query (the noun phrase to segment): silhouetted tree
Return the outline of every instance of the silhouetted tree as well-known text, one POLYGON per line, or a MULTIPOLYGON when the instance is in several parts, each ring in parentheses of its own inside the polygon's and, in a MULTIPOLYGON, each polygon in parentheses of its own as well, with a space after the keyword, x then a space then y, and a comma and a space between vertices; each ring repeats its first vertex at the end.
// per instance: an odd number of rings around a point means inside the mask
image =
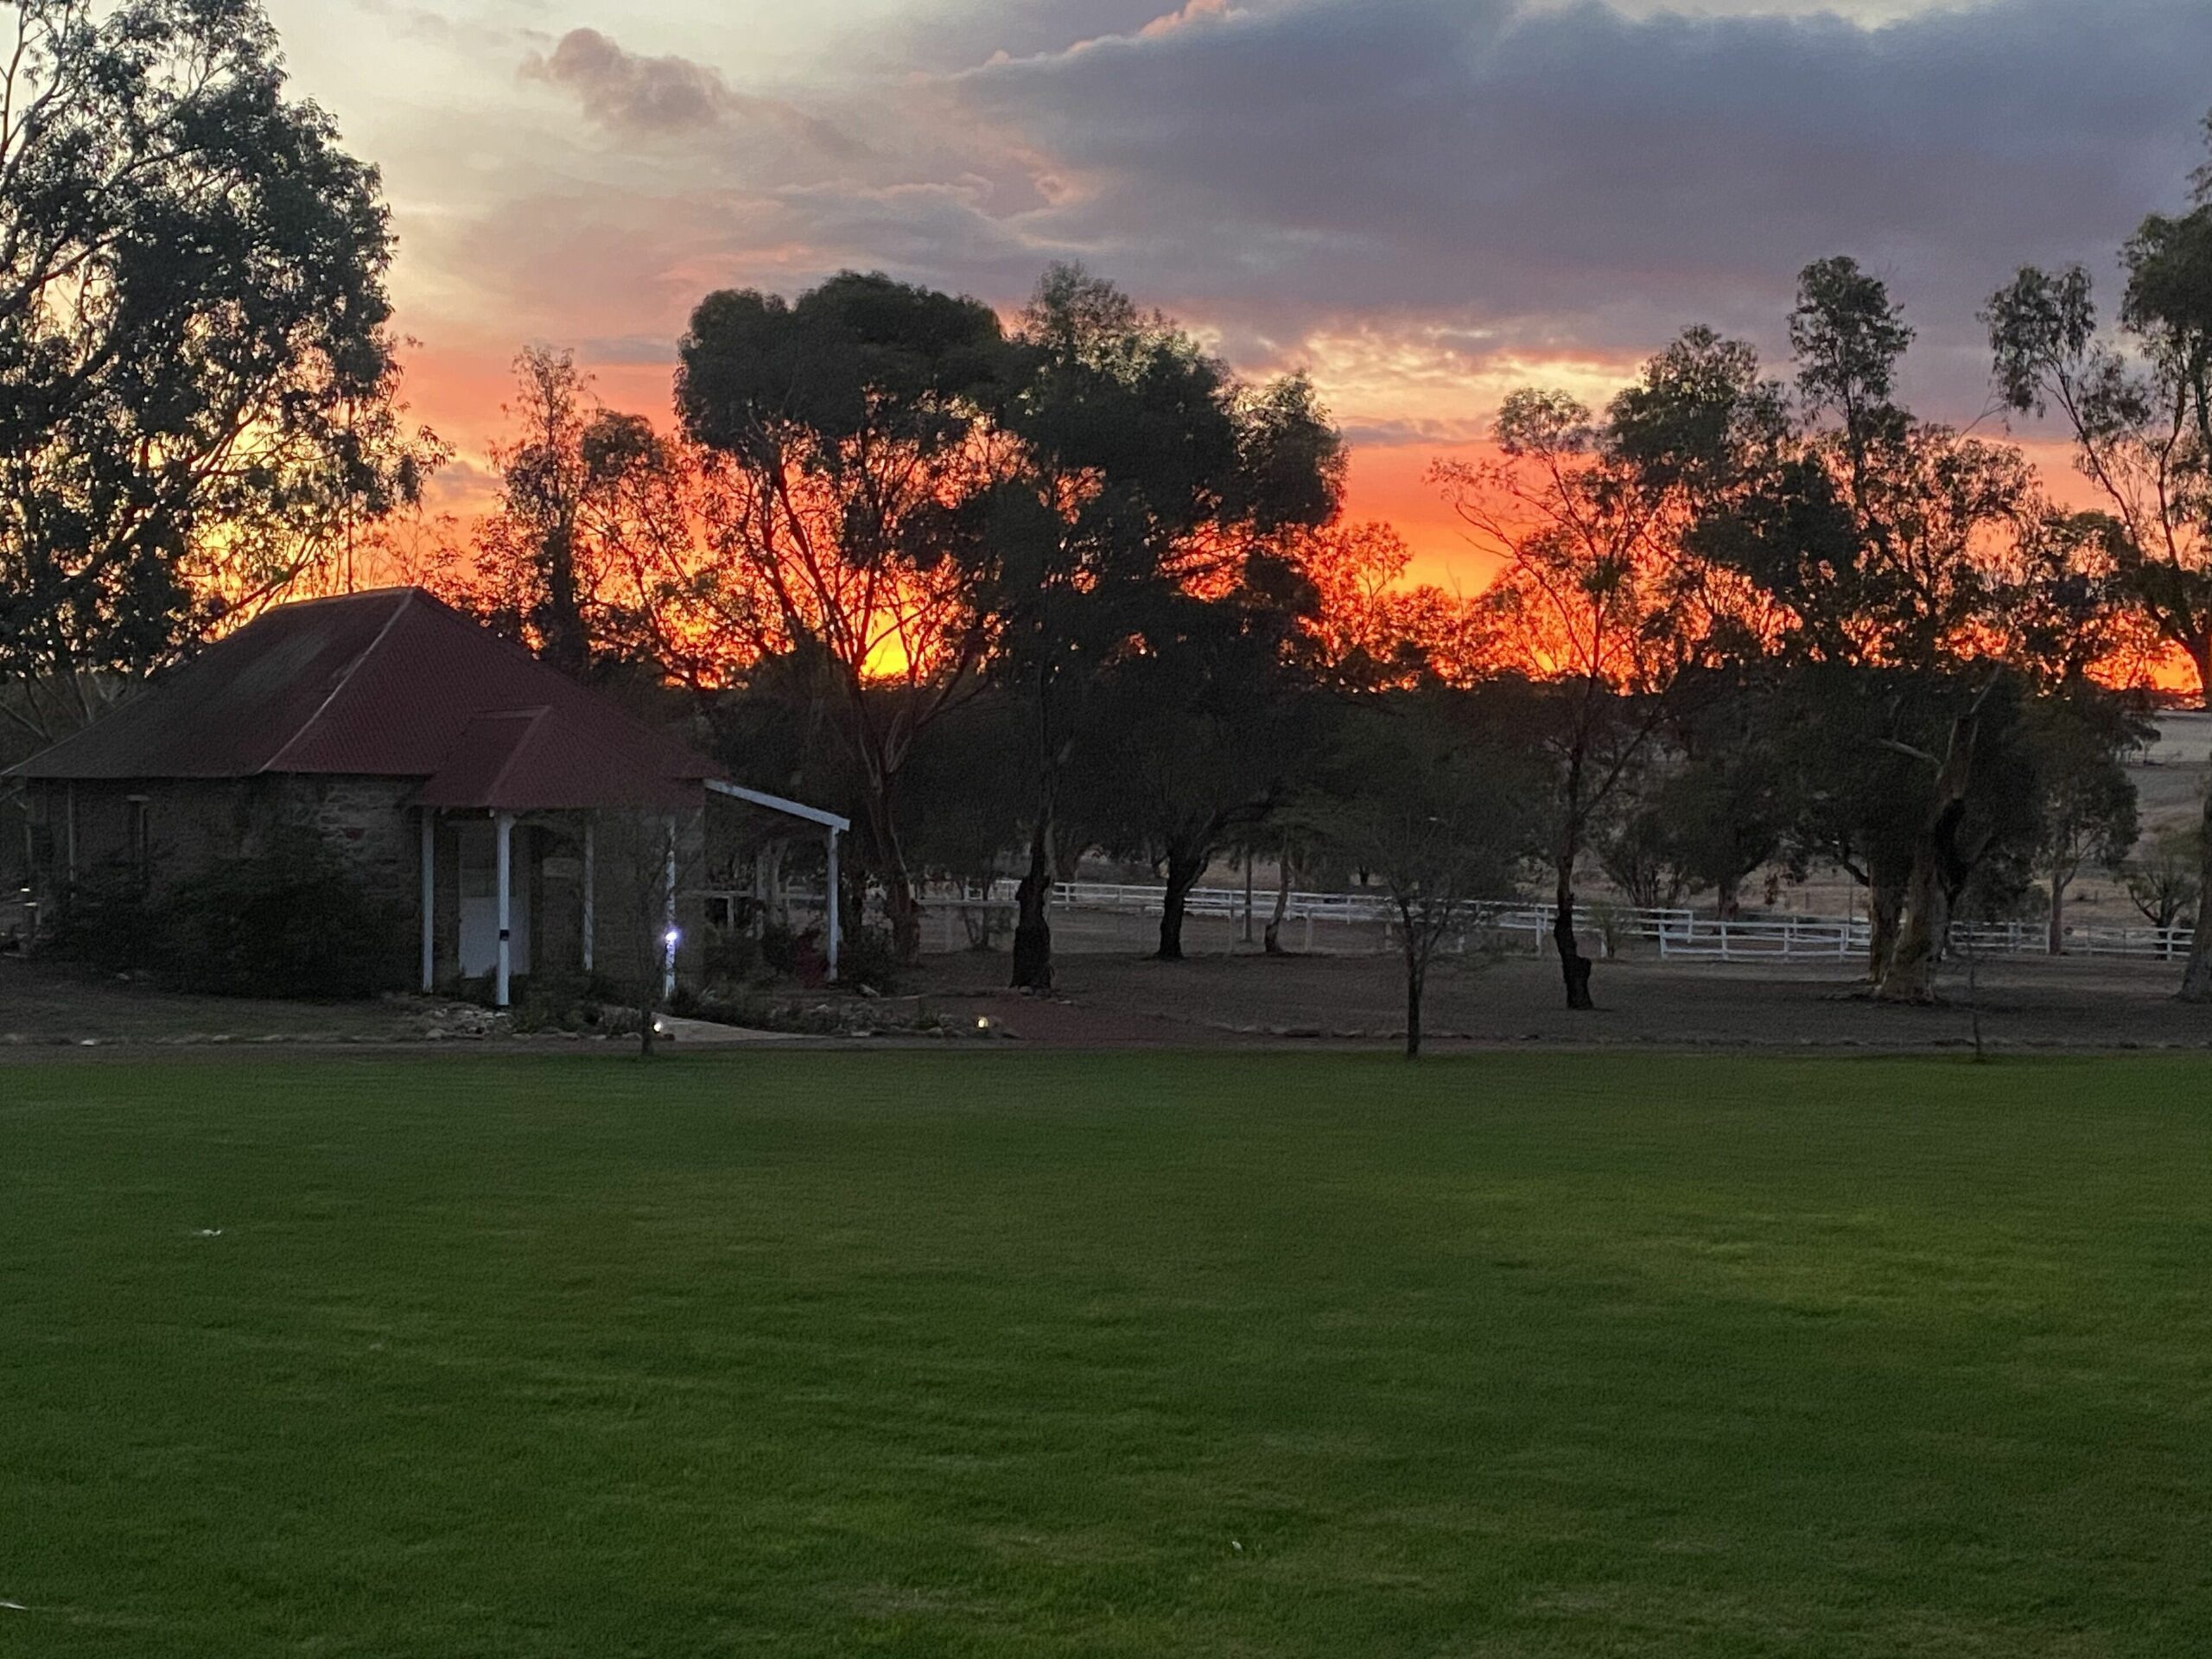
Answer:
POLYGON ((1207 600, 1176 590, 1160 594, 1143 616, 1143 650, 1122 656, 1103 673, 1090 713, 1093 727, 1084 742, 1084 766, 1075 778, 1077 813, 1109 852, 1153 863, 1165 882, 1157 955, 1162 960, 1180 960, 1186 896, 1215 857, 1260 825, 1289 795, 1310 753, 1316 702, 1285 657, 1285 640, 1294 620, 1284 610, 1244 593, 1207 600))
POLYGON ((2033 757, 2040 796, 2040 830, 2032 853, 2035 872, 2044 878, 2049 895, 2048 953, 2063 951, 2066 893, 2086 866, 2117 872, 2139 834, 2136 790, 2125 772, 2125 758, 2154 734, 2120 699, 2086 681, 2063 691, 2048 691, 2025 706, 2025 739, 2033 757))
POLYGON ((1529 750, 1510 740, 1486 696, 1432 687, 1389 696, 1351 711, 1310 813, 1341 857, 1379 880, 1396 912, 1406 989, 1406 1055, 1415 1058, 1422 1049, 1424 993, 1435 957, 1446 944, 1479 931, 1482 903, 1510 896, 1519 865, 1545 844, 1531 804, 1541 798, 1541 786, 1528 767, 1529 750))
POLYGON ((477 521, 467 553, 448 561, 430 583, 444 595, 581 679, 619 664, 639 664, 697 688, 724 677, 728 667, 701 659, 690 621, 688 575, 697 556, 700 483, 694 458, 641 416, 606 409, 570 353, 533 346, 516 359, 517 394, 506 410, 513 431, 491 454, 500 492, 497 508, 477 521))
POLYGON ((0 711, 47 735, 90 713, 88 675, 143 673, 239 608, 253 608, 344 550, 354 529, 413 497, 435 443, 402 429, 385 277, 391 243, 376 172, 341 150, 334 123, 312 104, 287 98, 278 41, 257 0, 16 1, 0 32, 0 677, 19 688, 0 711))
POLYGON ((677 401, 688 433, 721 461, 713 528, 716 556, 694 587, 708 627, 728 632, 735 651, 757 650, 764 621, 780 630, 785 645, 825 677, 839 734, 858 764, 863 809, 899 959, 911 963, 918 949, 919 917, 898 810, 899 778, 919 733, 976 689, 997 626, 978 589, 990 563, 977 550, 986 503, 1009 462, 989 413, 1001 395, 1009 364, 998 319, 981 302, 848 271, 790 302, 755 291, 715 293, 699 304, 682 346, 677 401))
POLYGON ((1057 267, 1041 282, 1016 338, 1024 372, 1002 408, 1003 424, 1023 445, 1020 475, 1001 494, 987 558, 1001 677, 1028 702, 1036 784, 1014 942, 1013 983, 1049 989, 1052 975, 1047 905, 1059 843, 1067 777, 1095 723, 1095 695, 1116 664, 1149 650, 1144 629, 1173 593, 1215 596, 1244 581, 1251 557, 1300 529, 1329 522, 1338 512, 1343 479, 1342 444, 1301 378, 1247 388, 1167 319, 1141 313, 1118 289, 1075 267, 1057 267))
POLYGON ((1537 703, 1538 728, 1553 759, 1552 830, 1555 943, 1569 1008, 1592 1008, 1591 960, 1579 950, 1573 919, 1578 864, 1599 823, 1644 765, 1679 689, 1719 641, 1725 601, 1690 558, 1685 539, 1708 498, 1733 491, 1751 451, 1772 443, 1776 393, 1759 380, 1749 350, 1698 329, 1648 362, 1638 382, 1616 397, 1604 423, 1567 394, 1522 390, 1507 397, 1495 426, 1496 461, 1440 463, 1431 473, 1479 545, 1502 561, 1501 572, 1480 603, 1497 636, 1546 689, 1537 703))

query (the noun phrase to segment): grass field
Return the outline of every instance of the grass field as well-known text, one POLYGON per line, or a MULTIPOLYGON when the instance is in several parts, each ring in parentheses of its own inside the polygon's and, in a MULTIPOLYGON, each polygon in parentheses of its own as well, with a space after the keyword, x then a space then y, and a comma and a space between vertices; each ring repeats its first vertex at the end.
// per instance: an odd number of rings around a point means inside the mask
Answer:
POLYGON ((675 1058, 250 1059, 0 1067, 0 1654, 115 1656, 1118 1655, 2188 1656, 2212 1650, 2212 1065, 2177 1060, 2001 1063, 1493 1057, 1409 1066, 1373 1056, 879 1053, 675 1058))

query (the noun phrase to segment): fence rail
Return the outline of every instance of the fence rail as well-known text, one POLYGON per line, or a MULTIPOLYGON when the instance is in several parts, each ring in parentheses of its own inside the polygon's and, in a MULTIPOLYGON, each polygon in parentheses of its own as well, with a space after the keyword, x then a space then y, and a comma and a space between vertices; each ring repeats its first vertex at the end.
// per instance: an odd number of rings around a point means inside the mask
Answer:
MULTIPOLYGON (((1871 946, 1871 925, 1866 917, 1789 913, 1722 919, 1677 907, 1653 909, 1596 904, 1576 906, 1573 924, 1586 949, 1605 956, 1629 944, 1652 945, 1663 959, 1733 961, 1848 959, 1864 954, 1871 946)), ((1389 947, 1399 917, 1390 899, 1382 893, 1292 892, 1284 906, 1285 920, 1300 925, 1310 947, 1314 925, 1370 931, 1375 949, 1389 947)), ((2063 952, 2085 957, 2179 959, 2191 949, 2192 928, 2072 924, 2064 928, 2063 952)), ((1052 888, 1053 909, 1155 916, 1164 908, 1165 888, 1142 884, 1062 881, 1052 888)), ((2037 920, 1956 925, 1948 935, 1952 952, 1999 956, 2042 955, 2050 950, 2048 924, 2037 920)), ((1507 901, 1471 906, 1469 931, 1487 931, 1511 938, 1527 935, 1540 951, 1552 933, 1556 906, 1543 903, 1507 901)), ((1186 894, 1185 912, 1195 917, 1242 918, 1248 906, 1258 918, 1272 917, 1276 895, 1221 887, 1198 887, 1186 894)), ((1003 879, 987 890, 930 898, 930 909, 1012 910, 1016 884, 1003 879)))
MULTIPOLYGON (((1584 950, 1608 957, 1628 947, 1651 947, 1662 960, 1732 962, 1847 960, 1866 954, 1872 942, 1867 918, 1789 912, 1722 919, 1681 907, 1643 908, 1599 904, 1576 906, 1573 924, 1584 950)), ((1294 891, 1284 903, 1284 918, 1304 949, 1395 950, 1400 918, 1390 899, 1377 892, 1329 893, 1294 891)), ((932 889, 921 895, 922 911, 937 924, 941 948, 950 950, 1011 925, 1018 884, 1002 878, 987 887, 932 889)), ((2076 957, 2179 960, 2191 949, 2192 928, 2075 924, 2064 928, 2063 950, 2076 957)), ((1549 946, 1556 906, 1532 901, 1499 901, 1470 906, 1461 948, 1484 932, 1540 954, 1549 946)), ((1155 918, 1165 909, 1165 887, 1154 885, 1076 881, 1054 884, 1052 910, 1155 918)), ((2039 920, 1955 925, 1948 938, 1953 955, 2021 956, 2048 953, 2048 925, 2039 920)), ((1198 887, 1185 897, 1186 916, 1239 920, 1247 914, 1248 898, 1242 888, 1198 887)), ((785 910, 819 913, 819 891, 794 886, 779 895, 785 910)), ((1262 891, 1249 899, 1255 927, 1273 916, 1277 895, 1262 891)))

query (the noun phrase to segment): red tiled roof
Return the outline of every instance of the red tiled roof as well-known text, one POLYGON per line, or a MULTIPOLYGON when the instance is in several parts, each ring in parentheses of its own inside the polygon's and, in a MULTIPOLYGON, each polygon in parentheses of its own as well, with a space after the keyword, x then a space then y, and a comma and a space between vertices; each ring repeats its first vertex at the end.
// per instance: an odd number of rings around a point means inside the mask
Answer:
POLYGON ((23 763, 19 776, 58 779, 236 779, 265 773, 317 773, 424 779, 438 784, 436 805, 526 808, 662 801, 722 769, 420 590, 403 588, 278 607, 149 686, 89 728, 23 763))

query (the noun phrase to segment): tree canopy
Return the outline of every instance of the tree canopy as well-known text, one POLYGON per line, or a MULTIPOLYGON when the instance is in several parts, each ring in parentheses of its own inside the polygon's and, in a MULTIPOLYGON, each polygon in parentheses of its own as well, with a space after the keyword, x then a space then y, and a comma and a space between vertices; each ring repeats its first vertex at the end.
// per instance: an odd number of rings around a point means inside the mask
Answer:
POLYGON ((257 0, 133 0, 93 7, 77 0, 16 0, 0 80, 0 671, 21 690, 10 710, 49 731, 83 717, 94 674, 136 675, 162 661, 232 609, 258 604, 345 547, 353 531, 413 495, 435 445, 404 430, 395 401, 398 374, 385 280, 392 245, 375 169, 346 154, 326 113, 287 94, 276 35, 257 0))

